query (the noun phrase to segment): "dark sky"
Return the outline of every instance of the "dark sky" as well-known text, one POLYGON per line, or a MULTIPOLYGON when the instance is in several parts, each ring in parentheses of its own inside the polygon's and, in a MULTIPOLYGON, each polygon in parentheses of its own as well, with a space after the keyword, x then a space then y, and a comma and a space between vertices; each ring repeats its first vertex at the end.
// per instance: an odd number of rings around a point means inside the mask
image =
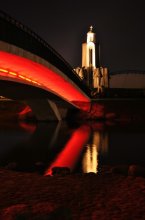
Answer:
POLYGON ((145 5, 144 0, 91 0, 40 0, 26 0, 22 1, 18 0, 1 0, 0 9, 3 10, 24 24, 29 27, 44 39, 55 49, 74 67, 81 65, 81 43, 86 40, 86 33, 90 25, 94 25, 94 30, 97 34, 97 38, 101 44, 101 62, 103 66, 107 66, 111 71, 120 70, 145 70, 145 5))

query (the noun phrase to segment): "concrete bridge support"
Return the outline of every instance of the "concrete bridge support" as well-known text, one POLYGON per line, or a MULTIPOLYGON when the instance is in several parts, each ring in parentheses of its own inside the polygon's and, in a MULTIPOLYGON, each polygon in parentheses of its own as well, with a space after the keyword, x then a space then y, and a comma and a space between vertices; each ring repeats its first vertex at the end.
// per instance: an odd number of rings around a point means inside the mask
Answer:
POLYGON ((60 121, 65 118, 66 118, 68 109, 66 107, 60 106, 54 102, 48 99, 33 99, 31 100, 27 100, 27 104, 29 105, 32 110, 38 121, 60 121))

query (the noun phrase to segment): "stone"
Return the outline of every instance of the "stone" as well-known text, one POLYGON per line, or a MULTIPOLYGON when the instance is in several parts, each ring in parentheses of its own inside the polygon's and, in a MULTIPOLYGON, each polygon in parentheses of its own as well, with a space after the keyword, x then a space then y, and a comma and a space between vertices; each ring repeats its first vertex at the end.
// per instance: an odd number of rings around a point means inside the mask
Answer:
POLYGON ((128 171, 128 175, 131 176, 138 176, 145 177, 145 167, 144 167, 137 165, 130 165, 128 171))
POLYGON ((96 176, 96 173, 94 172, 87 172, 89 173, 84 173, 84 175, 89 176, 96 176))
POLYGON ((13 205, 2 210, 0 217, 1 220, 14 220, 25 219, 23 220, 27 219, 27 218, 29 214, 27 205, 23 204, 15 204, 17 205, 13 205))
POLYGON ((17 163, 16 162, 12 162, 8 164, 5 166, 5 169, 11 170, 15 170, 17 167, 17 163))

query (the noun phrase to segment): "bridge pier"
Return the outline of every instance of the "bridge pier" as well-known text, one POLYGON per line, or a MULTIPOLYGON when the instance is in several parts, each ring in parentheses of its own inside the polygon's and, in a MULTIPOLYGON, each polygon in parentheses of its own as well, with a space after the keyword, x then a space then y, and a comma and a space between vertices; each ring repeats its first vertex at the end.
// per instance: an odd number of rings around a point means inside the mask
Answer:
POLYGON ((66 118, 67 114, 67 108, 60 106, 54 102, 48 99, 34 99, 32 100, 27 100, 27 104, 29 105, 33 112, 35 116, 38 121, 60 121, 65 118, 66 118))

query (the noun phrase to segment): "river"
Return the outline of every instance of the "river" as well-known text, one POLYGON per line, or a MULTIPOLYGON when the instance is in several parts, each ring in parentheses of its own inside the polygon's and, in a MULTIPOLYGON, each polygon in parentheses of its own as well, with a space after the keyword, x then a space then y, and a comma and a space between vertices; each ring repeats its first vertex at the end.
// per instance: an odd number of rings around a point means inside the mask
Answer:
POLYGON ((99 173, 103 172, 104 167, 119 165, 124 165, 137 164, 145 166, 145 126, 142 124, 135 124, 123 122, 122 123, 104 122, 99 122, 87 121, 86 123, 80 124, 70 124, 66 122, 54 123, 38 123, 36 124, 23 122, 11 123, 13 122, 8 123, 4 122, 0 124, 0 166, 9 169, 25 172, 36 172, 43 175, 52 175, 52 167, 69 167, 72 173, 87 173, 91 172, 99 174, 99 173))

